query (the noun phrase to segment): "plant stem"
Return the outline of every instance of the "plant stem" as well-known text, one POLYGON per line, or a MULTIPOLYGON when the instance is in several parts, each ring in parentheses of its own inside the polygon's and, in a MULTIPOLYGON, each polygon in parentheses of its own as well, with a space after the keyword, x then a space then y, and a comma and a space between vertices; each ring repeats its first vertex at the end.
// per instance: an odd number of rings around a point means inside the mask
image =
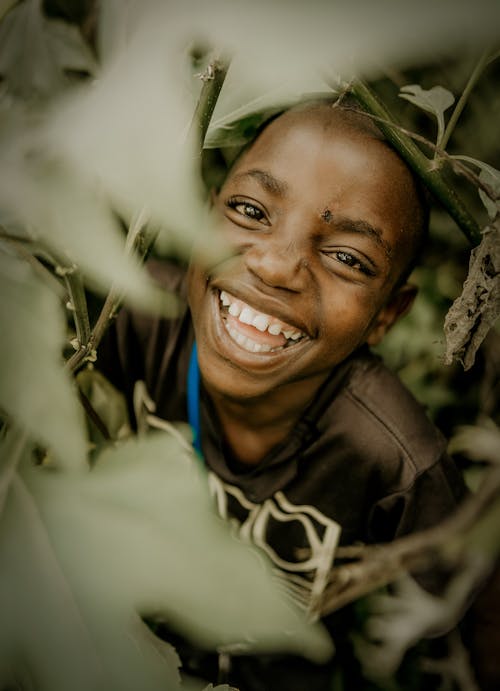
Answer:
POLYGON ((469 98, 470 94, 485 68, 489 62, 489 51, 484 51, 470 76, 458 102, 457 103, 449 120, 441 140, 438 140, 437 145, 442 149, 446 149, 447 145, 459 118, 469 98))
POLYGON ((379 125, 381 130, 398 152, 450 214, 471 244, 477 245, 482 237, 479 226, 467 209, 462 201, 446 181, 441 172, 433 162, 429 160, 410 138, 401 131, 391 115, 373 92, 361 80, 355 80, 351 85, 351 90, 356 99, 365 107, 367 111, 381 119, 379 125))
POLYGON ((191 124, 190 131, 197 139, 199 151, 201 153, 209 124, 229 67, 229 60, 219 56, 211 60, 205 72, 201 77, 203 81, 203 85, 193 117, 191 124))
POLYGON ((65 296, 65 291, 63 286, 51 272, 39 259, 33 252, 37 248, 33 248, 31 241, 22 239, 7 233, 0 227, 0 241, 4 241, 14 249, 18 255, 30 265, 34 271, 50 288, 61 299, 65 296), (26 248, 31 248, 31 251, 26 248))
MULTIPOLYGON (((69 359, 66 364, 67 368, 72 372, 76 372, 88 359, 95 359, 94 352, 97 348, 107 328, 120 306, 123 299, 121 292, 112 287, 106 299, 96 322, 86 342, 81 342, 80 348, 69 359)), ((145 258, 157 235, 146 230, 146 219, 142 211, 131 224, 126 242, 126 251, 131 255, 135 255, 141 262, 145 258)))
POLYGON ((397 539, 389 544, 365 546, 353 549, 351 554, 345 549, 338 554, 343 558, 354 557, 358 561, 333 568, 331 584, 325 592, 321 613, 324 616, 367 594, 375 589, 391 583, 407 571, 422 571, 435 565, 439 558, 448 555, 463 557, 463 553, 474 540, 473 532, 479 521, 488 517, 488 512, 497 510, 500 496, 500 467, 496 467, 488 473, 476 494, 465 500, 451 516, 432 528, 397 539))
POLYGON ((76 329, 77 340, 81 347, 87 345, 89 341, 91 333, 86 297, 82 275, 78 269, 75 267, 68 270, 64 275, 73 312, 73 316, 76 329))

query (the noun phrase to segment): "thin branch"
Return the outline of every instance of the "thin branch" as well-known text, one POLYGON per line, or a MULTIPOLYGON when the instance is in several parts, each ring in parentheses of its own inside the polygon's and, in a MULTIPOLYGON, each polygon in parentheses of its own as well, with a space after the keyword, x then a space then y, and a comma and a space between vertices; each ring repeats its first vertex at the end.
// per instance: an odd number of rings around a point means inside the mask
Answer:
POLYGON ((193 117, 190 128, 190 134, 196 136, 200 154, 202 150, 207 130, 229 67, 229 61, 225 58, 219 56, 211 60, 205 72, 200 77, 203 81, 203 85, 193 117))
POLYGON ((76 330, 77 339, 80 347, 88 345, 91 333, 86 297, 83 279, 81 273, 75 265, 63 273, 68 290, 70 302, 70 307, 73 312, 73 316, 76 330))
POLYGON ((485 50, 482 54, 469 78, 458 102, 457 102, 452 114, 447 124, 445 131, 441 140, 438 140, 438 146, 442 149, 446 149, 448 143, 452 133, 473 89, 489 62, 489 50, 485 50))
POLYGON ((438 559, 457 558, 461 555, 467 542, 467 533, 487 512, 500 497, 500 466, 489 472, 476 494, 464 501, 451 516, 432 528, 396 540, 388 544, 373 545, 357 548, 350 554, 345 547, 343 553, 338 552, 337 556, 356 556, 359 561, 335 567, 332 571, 331 582, 325 593, 321 613, 324 616, 384 585, 393 582, 405 572, 422 571, 433 566, 438 559))
MULTIPOLYGON (((469 162, 476 167, 480 167, 480 163, 469 157, 455 154, 450 154, 425 137, 417 133, 411 131, 401 125, 368 112, 364 114, 374 121, 396 129, 401 133, 413 140, 417 141, 432 151, 437 157, 445 160, 450 166, 455 174, 462 176, 472 185, 482 190, 494 201, 498 198, 493 189, 480 178, 468 165, 464 165, 463 161, 469 162)), ((342 107, 349 109, 348 105, 342 107)))
POLYGON ((53 291, 58 297, 62 298, 65 293, 64 288, 60 282, 54 276, 51 272, 38 258, 35 254, 27 249, 31 244, 31 240, 17 237, 9 234, 0 230, 0 240, 4 241, 12 247, 18 255, 30 265, 34 271, 53 291))
POLYGON ((89 419, 96 427, 103 437, 107 441, 111 440, 111 436, 106 425, 100 416, 97 412, 88 398, 79 387, 78 389, 78 393, 80 401, 89 419))
MULTIPOLYGON (((123 293, 112 287, 106 299, 96 322, 86 343, 81 343, 79 348, 66 363, 67 368, 72 372, 76 372, 87 360, 95 360, 95 352, 107 328, 119 309, 123 299, 123 293)), ((136 256, 141 262, 145 258, 157 235, 146 229, 146 217, 142 211, 131 224, 127 237, 125 248, 128 254, 136 256)))
POLYGON ((403 134, 395 124, 394 119, 372 91, 360 80, 354 80, 350 87, 351 92, 367 111, 381 118, 380 129, 408 164, 423 181, 429 189, 447 210, 464 234, 473 245, 478 244, 481 238, 481 234, 479 226, 462 201, 447 182, 436 164, 428 159, 425 155, 407 135, 403 134))

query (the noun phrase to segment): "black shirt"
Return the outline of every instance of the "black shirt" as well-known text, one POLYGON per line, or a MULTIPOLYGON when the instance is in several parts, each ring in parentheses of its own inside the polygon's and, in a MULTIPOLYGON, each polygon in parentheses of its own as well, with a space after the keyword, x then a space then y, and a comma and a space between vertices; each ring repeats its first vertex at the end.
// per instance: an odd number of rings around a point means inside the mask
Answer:
MULTIPOLYGON (((451 512, 464 494, 463 478, 446 452, 446 441, 428 419, 425 411, 398 379, 366 346, 362 348, 333 370, 290 435, 255 466, 243 469, 228 453, 213 406, 201 385, 200 409, 203 458, 209 471, 208 481, 220 514, 235 524, 241 535, 263 549, 289 584, 297 602, 311 613, 317 612, 338 544, 347 545, 356 542, 379 543, 434 525, 451 512)), ((126 395, 132 419, 135 382, 142 380, 155 406, 154 416, 160 420, 187 422, 187 371, 194 337, 189 310, 185 301, 176 318, 163 319, 122 311, 99 351, 99 368, 126 395)), ((186 283, 184 271, 166 263, 151 263, 151 271, 162 284, 186 300, 186 283)), ((256 685, 241 688, 268 688, 256 685)))

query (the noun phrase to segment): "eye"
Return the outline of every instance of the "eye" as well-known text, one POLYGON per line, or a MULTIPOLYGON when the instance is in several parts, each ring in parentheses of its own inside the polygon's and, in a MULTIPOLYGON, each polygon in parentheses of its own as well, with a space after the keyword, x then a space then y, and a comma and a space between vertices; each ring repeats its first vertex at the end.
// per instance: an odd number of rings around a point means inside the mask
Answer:
POLYGON ((236 198, 231 198, 226 202, 227 206, 246 218, 256 221, 265 221, 265 213, 256 205, 247 201, 236 198))
POLYGON ((328 252, 327 256, 347 266, 368 276, 374 276, 375 272, 363 261, 355 254, 342 250, 338 250, 334 252, 328 252))

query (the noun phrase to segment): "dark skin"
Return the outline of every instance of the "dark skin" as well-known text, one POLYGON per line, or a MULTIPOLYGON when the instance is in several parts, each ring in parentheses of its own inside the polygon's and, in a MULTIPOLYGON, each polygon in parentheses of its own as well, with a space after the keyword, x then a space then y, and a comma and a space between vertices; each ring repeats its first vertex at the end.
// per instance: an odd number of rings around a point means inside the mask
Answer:
POLYGON ((329 114, 327 127, 324 112, 289 112, 272 122, 235 165, 214 201, 214 211, 235 255, 207 271, 193 263, 189 273, 189 299, 198 347, 199 365, 205 387, 215 406, 227 444, 240 463, 257 464, 278 443, 286 438, 330 372, 362 344, 376 345, 412 303, 416 290, 408 284, 399 285, 399 279, 411 257, 412 237, 417 231, 422 214, 411 175, 398 156, 379 139, 346 121, 341 113, 329 114))

